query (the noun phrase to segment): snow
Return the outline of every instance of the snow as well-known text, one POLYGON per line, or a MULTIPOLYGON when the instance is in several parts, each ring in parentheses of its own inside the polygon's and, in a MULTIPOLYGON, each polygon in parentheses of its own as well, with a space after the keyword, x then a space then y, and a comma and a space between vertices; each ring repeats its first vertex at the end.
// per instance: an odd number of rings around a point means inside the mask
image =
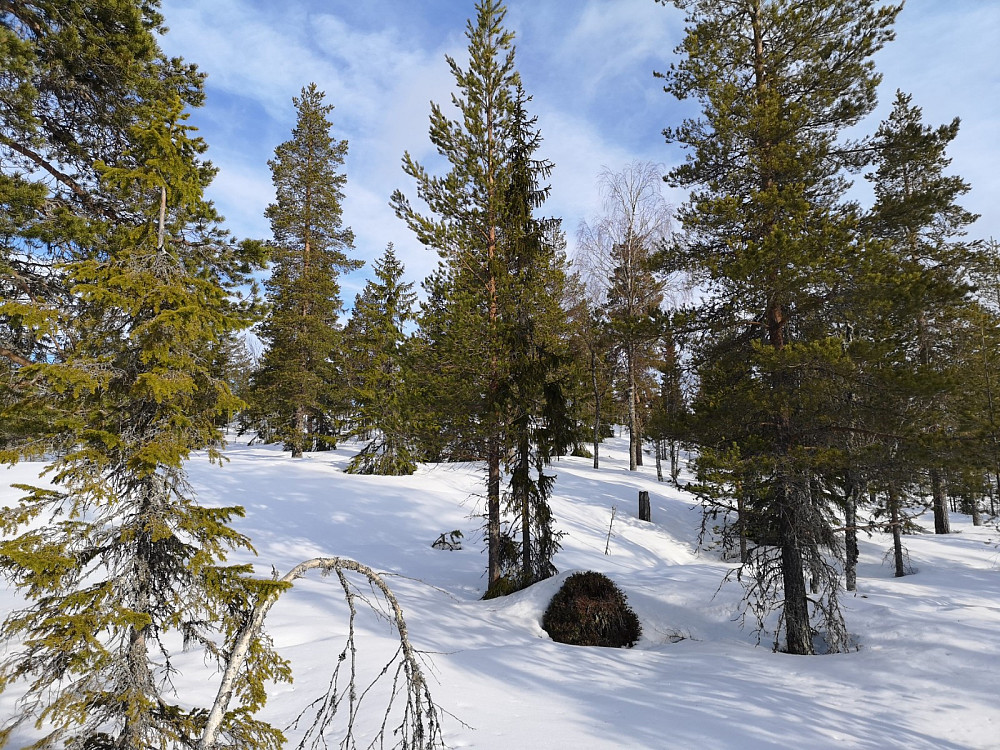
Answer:
MULTIPOLYGON (((657 481, 651 465, 629 473, 626 442, 614 438, 602 446, 601 470, 594 470, 589 459, 563 458, 551 467, 558 476, 553 506, 564 547, 555 560, 560 575, 504 599, 481 602, 486 559, 480 529, 482 473, 477 465, 423 465, 413 477, 363 477, 342 473, 356 446, 294 460, 274 446, 231 445, 223 468, 196 457, 187 467, 199 498, 206 504, 242 504, 248 513, 237 525, 255 541, 259 573, 283 572, 307 557, 336 555, 353 558, 384 572, 403 607, 412 641, 422 652, 435 701, 445 710, 444 737, 449 747, 490 749, 649 748, 995 748, 1000 747, 1000 534, 994 526, 974 528, 967 516, 952 516, 952 535, 921 534, 904 537, 915 574, 896 580, 885 554, 891 544, 887 536, 862 537, 857 595, 842 594, 845 617, 860 649, 846 654, 804 657, 772 652, 768 635, 761 642, 737 621, 741 587, 721 583, 733 565, 696 546, 700 512, 690 495, 657 481), (643 624, 643 637, 634 649, 583 648, 552 643, 541 628, 543 608, 568 574, 587 569, 603 571, 620 585, 643 624), (456 528, 464 537, 461 551, 433 550, 431 542, 456 528), (650 491, 653 523, 637 520, 638 490, 650 491), (612 508, 617 508, 608 556, 605 552, 612 508)), ((275 686, 262 716, 284 729, 323 691, 345 641, 347 612, 337 579, 314 576, 302 579, 271 610, 266 627, 295 672, 294 684, 275 686)), ((359 667, 374 674, 395 650, 394 634, 385 620, 362 610, 358 622, 359 667)), ((183 702, 209 704, 219 675, 205 668, 201 654, 180 654, 177 690, 183 702)), ((33 481, 42 465, 23 464, 0 473, 0 502, 12 502, 19 494, 7 483, 33 481)), ((363 735, 379 725, 382 711, 375 694, 360 728, 363 735)), ((15 715, 17 689, 0 696, 0 720, 15 715)), ((18 604, 14 593, 0 584, 0 616, 18 604)), ((30 730, 19 730, 11 746, 30 741, 30 730)), ((292 748, 303 727, 286 731, 292 748)))

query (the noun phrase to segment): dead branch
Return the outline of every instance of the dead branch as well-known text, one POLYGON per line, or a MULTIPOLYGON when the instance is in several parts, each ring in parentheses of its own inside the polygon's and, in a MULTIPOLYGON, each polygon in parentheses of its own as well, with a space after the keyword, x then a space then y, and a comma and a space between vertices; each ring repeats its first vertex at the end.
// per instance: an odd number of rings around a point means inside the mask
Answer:
MULTIPOLYGON (((395 746, 410 750, 429 750, 443 746, 438 709, 432 700, 417 654, 409 640, 407 627, 398 600, 380 575, 369 567, 351 559, 336 557, 312 558, 300 563, 279 579, 279 583, 290 584, 311 570, 320 569, 325 573, 336 572, 350 610, 349 634, 347 644, 332 677, 326 694, 312 704, 317 713, 303 743, 310 738, 319 739, 332 721, 344 698, 336 686, 340 667, 349 653, 350 680, 347 689, 348 704, 347 733, 340 746, 354 746, 351 735, 361 702, 374 682, 358 694, 356 682, 354 626, 356 613, 355 600, 359 595, 348 583, 343 571, 351 571, 363 575, 372 587, 380 593, 391 609, 390 618, 396 628, 400 642, 399 650, 375 681, 385 675, 398 657, 399 661, 394 676, 392 696, 383 719, 380 731, 372 744, 381 747, 389 729, 400 738, 395 746), (404 691, 406 696, 401 723, 395 727, 388 727, 393 700, 404 691)), ((260 633, 265 617, 286 587, 277 587, 256 604, 234 641, 216 698, 210 712, 200 741, 197 746, 198 750, 217 750, 220 730, 235 688, 236 680, 247 658, 251 643, 260 633)))

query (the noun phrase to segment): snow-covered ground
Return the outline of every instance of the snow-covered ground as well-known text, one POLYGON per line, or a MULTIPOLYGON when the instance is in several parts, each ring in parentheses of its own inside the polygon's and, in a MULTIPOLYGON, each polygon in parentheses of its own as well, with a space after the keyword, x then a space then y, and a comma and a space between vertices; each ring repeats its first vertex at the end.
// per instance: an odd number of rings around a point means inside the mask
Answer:
MULTIPOLYGON (((563 458, 552 467, 558 477, 553 504, 564 547, 555 560, 560 575, 505 599, 481 602, 486 561, 479 529, 481 475, 475 465, 425 465, 411 478, 363 477, 343 474, 352 447, 293 460, 274 446, 231 445, 224 468, 192 460, 189 474, 203 503, 242 504, 248 513, 238 526, 255 540, 260 572, 284 571, 305 558, 330 555, 351 557, 384 572, 403 606, 412 641, 423 653, 434 699, 446 712, 443 734, 449 747, 490 749, 713 748, 1000 748, 1000 535, 995 527, 974 528, 967 517, 953 516, 950 536, 924 534, 904 538, 915 574, 896 580, 884 558, 890 540, 879 536, 863 540, 857 595, 842 596, 847 622, 860 647, 852 653, 808 658, 777 653, 735 622, 741 591, 737 583, 719 586, 730 565, 713 552, 696 549, 699 510, 688 495, 656 481, 653 467, 627 472, 627 444, 615 438, 602 447, 602 468, 595 472, 587 459, 563 458), (602 570, 620 585, 643 624, 643 639, 631 650, 573 647, 551 642, 541 628, 542 611, 566 575, 584 569, 602 570), (465 535, 462 551, 435 550, 430 545, 441 533, 458 529, 465 535), (653 523, 637 520, 638 490, 650 491, 653 523), (608 554, 604 553, 613 507, 618 508, 608 554)), ((295 683, 275 686, 263 716, 284 728, 325 688, 344 642, 348 614, 336 579, 315 575, 300 580, 273 608, 266 625, 281 653, 292 661, 295 683)), ((361 669, 377 671, 395 649, 394 635, 385 620, 362 611, 358 622, 361 669)), ((200 654, 179 657, 183 673, 176 683, 182 700, 208 705, 216 685, 200 654)), ((17 496, 7 483, 29 481, 41 466, 25 464, 0 472, 0 503, 17 496)), ((382 721, 376 694, 360 727, 364 733, 382 721)), ((15 713, 17 690, 0 696, 0 720, 15 713)), ((0 616, 16 604, 15 595, 0 584, 0 616)), ((11 741, 15 748, 30 738, 24 732, 11 741)), ((292 748, 301 730, 287 731, 292 748)))

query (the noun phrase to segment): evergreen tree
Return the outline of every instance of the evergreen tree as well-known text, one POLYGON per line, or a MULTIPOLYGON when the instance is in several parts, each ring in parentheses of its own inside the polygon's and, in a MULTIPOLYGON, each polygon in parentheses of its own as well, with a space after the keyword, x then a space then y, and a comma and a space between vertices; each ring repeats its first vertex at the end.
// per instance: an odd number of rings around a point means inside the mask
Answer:
MULTIPOLYGON (((16 684, 24 686, 23 713, 2 729, 1 740, 21 721, 40 721, 46 728, 45 746, 127 748, 191 747, 199 735, 205 712, 184 706, 171 691, 172 659, 167 633, 182 633, 186 642, 208 645, 211 654, 225 653, 213 637, 234 635, 254 597, 276 584, 246 579, 250 567, 224 565, 229 550, 250 547, 249 540, 228 525, 243 509, 201 507, 187 485, 182 464, 194 450, 205 449, 217 460, 221 438, 215 420, 238 404, 215 368, 217 350, 229 344, 229 334, 247 324, 247 309, 238 303, 234 287, 245 282, 246 257, 217 228, 219 219, 202 194, 214 171, 198 158, 205 148, 185 123, 183 88, 200 85, 197 78, 171 79, 169 67, 148 70, 163 84, 155 99, 130 102, 135 121, 127 134, 128 147, 115 165, 99 163, 101 199, 115 208, 114 220, 92 225, 89 243, 55 268, 75 300, 74 307, 50 314, 52 329, 60 331, 61 358, 28 363, 19 370, 25 386, 4 418, 35 412, 47 415, 42 441, 59 447, 48 469, 54 489, 28 487, 20 504, 0 512, 0 566, 27 601, 25 607, 7 616, 0 631, 4 639, 22 641, 0 661, 0 689, 16 684)), ((225 730, 228 739, 244 747, 277 747, 281 733, 251 717, 264 701, 263 680, 288 678, 286 665, 259 638, 241 697, 242 707, 229 716, 225 730)), ((31 442, 4 456, 8 461, 33 451, 31 442)))
POLYGON ((978 318, 979 340, 981 347, 976 369, 982 374, 980 393, 982 400, 982 407, 978 412, 981 419, 982 440, 980 444, 985 451, 988 471, 992 476, 992 485, 990 489, 990 514, 995 518, 998 514, 1000 495, 1000 389, 1000 375, 997 353, 1000 349, 996 342, 1000 324, 1000 244, 991 239, 983 244, 974 270, 979 300, 983 310, 978 318))
POLYGON ((342 309, 338 274, 362 267, 362 262, 350 259, 344 252, 352 247, 353 233, 342 225, 342 201, 346 176, 336 171, 343 165, 348 142, 335 140, 330 136, 332 106, 323 104, 324 95, 312 83, 293 99, 298 117, 292 139, 278 146, 270 163, 277 201, 266 208, 273 234, 272 271, 266 286, 271 311, 260 332, 267 347, 253 382, 253 413, 261 435, 282 440, 294 457, 300 457, 305 449, 333 442, 332 416, 344 398, 338 387, 337 363, 333 359, 341 343, 337 320, 342 309))
MULTIPOLYGON (((600 302, 603 291, 603 281, 595 283, 590 273, 587 281, 578 270, 572 276, 568 287, 571 298, 565 303, 570 331, 570 345, 575 354, 573 358, 581 372, 576 379, 586 381, 586 385, 580 388, 576 400, 580 411, 586 403, 590 427, 589 432, 594 469, 600 468, 599 445, 604 437, 610 436, 610 426, 613 422, 606 412, 606 405, 612 393, 612 386, 617 376, 620 363, 615 351, 604 309, 600 302)), ((578 421, 583 422, 584 418, 582 410, 578 421)))
POLYGON ((669 326, 661 339, 659 362, 657 368, 660 380, 658 392, 650 419, 649 432, 655 442, 658 480, 663 482, 661 462, 664 457, 663 445, 666 443, 670 477, 673 484, 677 484, 680 471, 680 441, 684 433, 684 423, 686 407, 683 391, 683 375, 677 338, 669 326))
POLYGON ((401 282, 404 269, 390 243, 374 267, 376 280, 369 280, 355 300, 352 317, 346 328, 344 339, 354 412, 352 435, 373 435, 371 441, 349 462, 348 471, 355 473, 395 475, 412 474, 416 467, 411 444, 403 368, 404 327, 413 317, 413 309, 416 299, 412 283, 401 282))
POLYGON ((701 450, 699 471, 710 495, 738 485, 745 498, 760 546, 751 551, 751 601, 760 616, 780 605, 787 652, 813 654, 813 631, 805 570, 823 590, 815 608, 830 649, 846 648, 846 632, 836 604, 837 573, 825 563, 823 548, 833 549, 832 498, 820 480, 834 462, 829 426, 843 415, 833 411, 850 370, 832 314, 840 280, 856 264, 855 216, 843 202, 845 168, 858 167, 858 150, 842 147, 837 137, 873 109, 879 79, 870 58, 889 38, 898 6, 877 7, 874 0, 756 0, 736 4, 714 0, 675 0, 674 5, 688 12, 686 35, 678 50, 684 57, 665 74, 666 90, 679 98, 697 97, 704 114, 664 133, 690 150, 687 162, 669 173, 673 184, 692 189, 690 200, 678 213, 686 232, 677 260, 696 274, 708 293, 697 314, 702 325, 713 334, 697 354, 702 367, 694 421, 701 450))
MULTIPOLYGON (((49 313, 58 308, 70 308, 75 302, 62 275, 54 269, 57 263, 88 253, 100 223, 113 219, 122 210, 104 194, 95 163, 118 164, 127 148, 135 110, 127 104, 161 95, 162 79, 169 76, 181 89, 185 100, 196 105, 202 96, 198 76, 179 61, 158 66, 159 51, 151 31, 163 23, 154 3, 95 0, 91 2, 44 1, 6 4, 0 19, 0 191, 0 369, 9 374, 0 387, 0 401, 16 400, 23 382, 16 374, 18 368, 37 361, 62 359, 65 342, 51 324, 49 313)), ((6 422, 2 430, 7 437, 41 435, 45 414, 25 414, 23 423, 6 422)), ((36 440, 38 453, 47 448, 36 440)))
MULTIPOLYGON (((962 240, 967 228, 977 217, 959 206, 956 201, 970 189, 960 177, 943 174, 950 163, 945 151, 958 132, 959 119, 935 129, 923 124, 920 108, 912 104, 911 97, 898 90, 890 117, 880 126, 875 139, 875 171, 871 174, 876 200, 865 224, 873 236, 884 242, 896 268, 885 294, 895 303, 894 318, 898 323, 896 365, 911 370, 916 363, 919 374, 897 407, 913 412, 913 399, 921 399, 924 404, 920 443, 924 445, 935 433, 938 437, 928 471, 931 484, 936 533, 948 533, 949 527, 944 478, 945 463, 950 463, 944 432, 950 428, 948 391, 957 386, 959 361, 951 351, 957 342, 952 337, 967 306, 969 286, 967 275, 973 264, 972 246, 962 240)), ((885 333, 877 330, 869 335, 887 337, 885 333)))
POLYGON ((415 343, 414 360, 431 392, 419 399, 433 408, 426 422, 438 425, 451 442, 451 457, 485 458, 487 470, 488 595, 505 590, 505 560, 522 558, 504 553, 513 546, 502 530, 502 473, 511 422, 511 383, 521 382, 529 359, 510 356, 504 347, 512 341, 511 327, 540 324, 529 283, 553 292, 551 266, 556 260, 553 232, 529 216, 547 192, 536 186, 549 167, 532 156, 539 142, 532 121, 524 112, 525 98, 514 63, 513 34, 502 27, 506 11, 498 0, 482 0, 476 4, 477 18, 468 22, 469 66, 463 70, 453 58, 446 58, 460 92, 451 98, 461 116, 456 122, 447 118, 438 105, 432 103, 430 139, 451 166, 445 177, 433 177, 406 153, 403 170, 418 182, 418 195, 437 218, 419 214, 399 190, 392 196, 395 209, 425 245, 437 249, 442 259, 438 270, 425 284, 429 294, 420 319, 421 331, 415 343), (548 265, 529 269, 524 260, 533 256, 548 265))
POLYGON ((551 562, 560 545, 548 501, 555 478, 544 473, 546 464, 572 442, 572 424, 567 407, 568 374, 565 369, 568 358, 565 313, 561 306, 566 283, 564 244, 559 219, 536 219, 532 213, 543 204, 549 190, 538 183, 551 173, 552 163, 533 159, 541 141, 534 117, 528 117, 525 107, 528 102, 519 81, 515 90, 512 134, 508 156, 510 165, 503 223, 503 259, 506 272, 500 279, 502 349, 506 354, 509 375, 500 391, 505 408, 505 451, 509 476, 508 506, 519 520, 521 542, 519 569, 506 576, 518 589, 550 576, 557 572, 551 562))

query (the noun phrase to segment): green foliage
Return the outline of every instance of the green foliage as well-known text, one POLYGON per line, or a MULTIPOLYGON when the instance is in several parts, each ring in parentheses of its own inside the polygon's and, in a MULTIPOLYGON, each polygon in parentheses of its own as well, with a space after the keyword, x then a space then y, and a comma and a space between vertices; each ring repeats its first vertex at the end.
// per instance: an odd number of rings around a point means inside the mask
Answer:
POLYGON ((514 64, 513 34, 502 27, 506 11, 497 0, 481 0, 467 26, 469 61, 467 70, 446 58, 460 92, 452 97, 460 118, 450 121, 437 104, 431 106, 430 140, 451 168, 444 177, 433 177, 407 153, 404 157, 404 171, 417 181, 417 195, 428 205, 433 216, 420 215, 400 191, 393 194, 393 206, 422 243, 438 251, 442 264, 425 283, 428 301, 423 305, 410 356, 410 378, 420 382, 413 401, 425 405, 425 413, 417 418, 422 449, 428 458, 487 459, 487 491, 488 589, 500 578, 502 464, 506 456, 511 483, 507 504, 521 517, 523 579, 530 582, 547 571, 555 540, 545 506, 549 489, 541 469, 553 452, 567 445, 563 387, 562 294, 565 280, 561 233, 557 222, 533 217, 549 191, 539 183, 546 178, 552 165, 534 156, 541 142, 514 64), (532 545, 531 534, 547 540, 541 549, 532 545))
MULTIPOLYGON (((959 415, 970 406, 967 396, 983 387, 974 381, 983 375, 979 313, 969 294, 972 288, 969 270, 975 267, 975 246, 962 238, 976 217, 963 209, 957 202, 970 188, 961 178, 944 174, 950 162, 945 151, 958 132, 958 119, 936 129, 923 124, 920 108, 913 105, 910 97, 898 91, 890 115, 876 132, 874 170, 870 175, 877 201, 863 222, 878 256, 853 307, 857 311, 851 353, 866 382, 856 390, 858 423, 889 437, 856 441, 853 446, 865 477, 888 499, 914 488, 929 470, 933 487, 936 531, 948 531, 947 509, 940 477, 947 466, 976 463, 976 452, 968 443, 969 423, 959 415)), ((989 464, 980 463, 983 473, 989 464)))
POLYGON ((863 148, 844 148, 839 138, 874 108, 878 79, 871 57, 890 38, 898 6, 880 6, 873 0, 755 0, 737 5, 716 0, 677 0, 673 4, 688 12, 686 35, 678 50, 684 57, 663 76, 668 93, 700 101, 703 115, 664 131, 667 138, 689 148, 687 160, 667 177, 674 185, 691 189, 690 199, 678 212, 685 232, 672 251, 676 265, 691 272, 704 288, 705 302, 692 312, 695 323, 705 334, 695 352, 701 380, 689 426, 704 455, 714 462, 701 476, 765 488, 754 511, 761 527, 776 535, 779 560, 762 568, 769 581, 748 591, 765 599, 757 614, 781 607, 789 653, 812 653, 810 617, 825 616, 831 637, 845 635, 833 648, 847 648, 845 629, 837 624, 835 578, 813 574, 813 580, 835 581, 818 597, 822 603, 811 613, 802 566, 822 564, 822 550, 832 542, 830 509, 835 501, 820 478, 842 468, 839 437, 849 421, 851 361, 845 353, 843 319, 850 294, 843 280, 865 272, 869 248, 859 235, 856 208, 844 200, 845 171, 863 167, 863 148), (720 463, 729 454, 740 458, 728 473, 720 463))
MULTIPOLYGON (((0 213, 8 229, 0 278, 17 292, 4 299, 0 320, 12 392, 0 401, 0 423, 16 426, 4 437, 6 461, 47 452, 50 488, 25 487, 20 504, 0 510, 0 570, 24 598, 24 607, 5 616, 0 635, 7 646, 0 664, 0 689, 23 689, 22 715, 5 720, 4 735, 21 722, 38 722, 45 746, 159 748, 190 746, 199 734, 204 711, 171 701, 172 658, 167 634, 175 631, 220 659, 226 650, 216 639, 234 635, 261 584, 247 578, 250 568, 225 563, 232 549, 252 550, 249 540, 231 527, 241 507, 201 507, 186 483, 182 463, 197 449, 219 459, 218 418, 241 406, 227 385, 221 364, 236 332, 249 324, 251 309, 238 295, 251 259, 218 228, 219 218, 202 194, 215 171, 199 158, 206 148, 186 123, 185 106, 201 100, 200 74, 161 58, 152 31, 161 22, 148 3, 45 3, 21 7, 3 16, 4 41, 18 36, 25 63, 14 95, 23 97, 22 120, 4 120, 4 181, 21 191, 0 213), (27 176, 45 172, 56 179, 29 189, 27 176), (32 116, 54 106, 58 117, 32 116), (8 136, 19 127, 25 138, 15 143, 8 136)), ((288 679, 287 665, 261 639, 229 729, 244 747, 276 747, 281 733, 250 717, 264 702, 263 679, 288 679)))
POLYGON ((543 616, 542 626, 554 641, 573 645, 610 647, 614 648, 631 647, 641 638, 642 631, 641 624, 634 612, 628 605, 624 594, 612 580, 602 573, 587 571, 570 575, 552 599, 543 616))
POLYGON ((453 551, 462 549, 462 542, 463 534, 460 530, 456 529, 449 532, 444 532, 433 542, 431 546, 438 549, 453 551))
POLYGON ((338 274, 362 267, 363 263, 349 258, 345 251, 352 248, 353 233, 342 225, 342 203, 346 176, 338 172, 347 153, 347 142, 332 139, 329 115, 334 107, 323 103, 324 94, 312 83, 293 99, 298 118, 291 139, 278 146, 270 163, 277 201, 266 208, 274 239, 271 255, 273 263, 266 287, 271 310, 259 333, 267 348, 252 383, 249 419, 264 440, 281 440, 295 457, 308 448, 336 444, 332 416, 344 402, 336 356, 342 343, 338 321, 342 306, 338 274))
MULTIPOLYGON (((163 21, 151 4, 102 0, 87 3, 43 0, 39 2, 7 4, 0 19, 0 98, 4 105, 0 124, 0 366, 6 376, 0 389, 0 404, 17 400, 25 386, 16 370, 32 362, 59 360, 64 339, 57 311, 72 307, 73 297, 55 264, 87 254, 108 221, 115 221, 122 209, 101 189, 101 177, 94 165, 128 161, 125 150, 136 111, 122 103, 153 96, 163 74, 175 77, 180 96, 190 103, 200 96, 199 78, 193 70, 162 63, 151 30, 163 21)), ((30 443, 36 456, 54 447, 43 442, 44 422, 52 416, 48 407, 34 413, 24 412, 3 422, 0 449, 16 440, 22 453, 30 443)))
POLYGON ((344 334, 344 353, 354 409, 351 433, 357 436, 375 435, 351 461, 347 468, 348 473, 399 475, 412 474, 416 467, 413 450, 403 362, 406 335, 403 328, 412 318, 412 309, 416 299, 412 283, 402 283, 403 268, 390 245, 374 267, 376 279, 370 281, 356 298, 352 315, 344 334))

